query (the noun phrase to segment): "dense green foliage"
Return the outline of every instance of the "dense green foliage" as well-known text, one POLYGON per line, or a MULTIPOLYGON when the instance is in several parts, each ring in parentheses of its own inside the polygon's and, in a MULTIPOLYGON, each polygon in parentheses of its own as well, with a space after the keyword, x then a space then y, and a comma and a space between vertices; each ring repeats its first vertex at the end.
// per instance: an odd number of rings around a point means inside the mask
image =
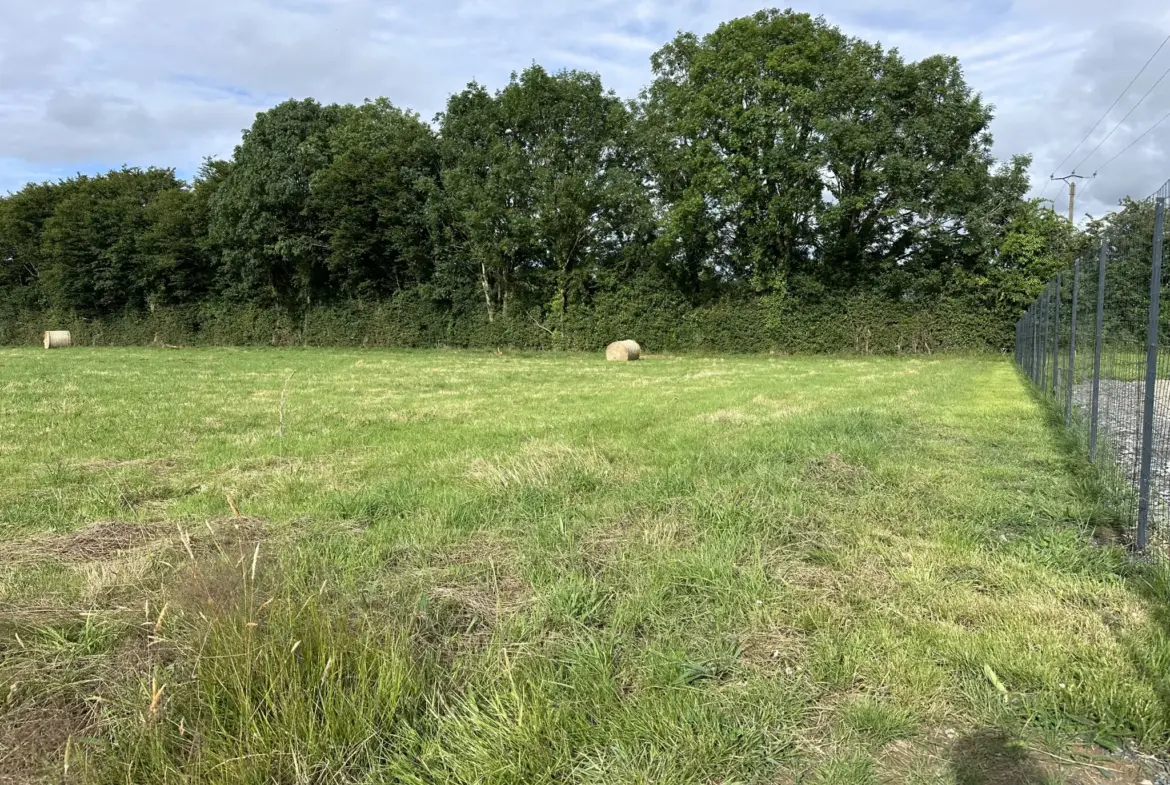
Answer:
POLYGON ((86 341, 201 341, 554 346, 592 348, 624 334, 656 348, 822 349, 1003 346, 1015 317, 1071 252, 1070 228, 1026 199, 1026 157, 998 165, 990 154, 990 110, 965 82, 957 60, 939 55, 914 63, 802 13, 766 11, 725 24, 706 37, 683 33, 651 58, 655 78, 636 102, 624 103, 593 74, 529 67, 495 94, 475 82, 451 98, 433 126, 381 98, 355 107, 292 99, 258 116, 229 161, 208 161, 190 185, 166 169, 128 169, 30 186, 0 201, 0 340, 24 342, 34 327, 73 325, 86 341), (948 328, 939 317, 952 312, 968 317, 948 328), (173 326, 142 332, 153 321, 173 326))

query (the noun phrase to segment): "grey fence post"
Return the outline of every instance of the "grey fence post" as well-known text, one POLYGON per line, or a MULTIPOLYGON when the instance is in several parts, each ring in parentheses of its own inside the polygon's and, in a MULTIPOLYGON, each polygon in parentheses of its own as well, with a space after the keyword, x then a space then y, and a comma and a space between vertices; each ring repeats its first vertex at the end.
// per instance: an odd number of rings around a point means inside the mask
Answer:
POLYGON ((1096 336, 1092 388, 1090 439, 1089 449, 1090 461, 1095 463, 1097 450, 1101 371, 1101 362, 1103 339, 1103 318, 1107 255, 1105 243, 1102 242, 1099 252, 1099 260, 1096 323, 1096 336))
POLYGON ((1032 361, 1034 356, 1035 340, 1033 326, 1033 308, 1030 307, 1026 314, 1027 329, 1025 341, 1025 348, 1028 374, 1030 379, 1032 378, 1032 361))
POLYGON ((1036 370, 1038 339, 1038 304, 1034 302, 1030 310, 1029 319, 1030 354, 1029 361, 1029 377, 1033 384, 1037 383, 1036 370))
POLYGON ((1053 345, 1052 392, 1054 399, 1059 392, 1059 374, 1060 344, 1059 340, 1060 332, 1060 301, 1062 282, 1062 278, 1059 273, 1055 278, 1054 293, 1053 345))
POLYGON ((1043 373, 1046 355, 1046 307, 1048 292, 1047 286, 1037 306, 1037 343, 1036 366, 1034 380, 1035 384, 1042 389, 1046 386, 1046 378, 1043 373))
POLYGON ((1071 424, 1071 419, 1073 395, 1073 387, 1075 383, 1075 364, 1077 320, 1080 274, 1080 259, 1074 263, 1074 277, 1071 301, 1069 354, 1066 389, 1065 422, 1067 426, 1071 424))
POLYGON ((1145 551, 1148 543, 1148 529, 1150 498, 1150 477, 1152 465, 1153 417, 1156 400, 1155 392, 1157 371, 1162 242, 1165 200, 1159 196, 1155 203, 1155 217, 1150 294, 1145 385, 1145 397, 1142 426, 1141 467, 1139 496, 1137 546, 1139 551, 1145 551))
POLYGON ((1040 382, 1038 375, 1039 351, 1040 329, 1040 302, 1039 299, 1033 304, 1031 320, 1032 353, 1030 369, 1030 376, 1034 385, 1040 382))
POLYGON ((1038 368, 1040 387, 1043 394, 1047 394, 1047 375, 1046 371, 1047 363, 1049 320, 1049 299, 1051 288, 1051 282, 1044 291, 1041 302, 1041 309, 1043 321, 1043 325, 1038 357, 1038 368))

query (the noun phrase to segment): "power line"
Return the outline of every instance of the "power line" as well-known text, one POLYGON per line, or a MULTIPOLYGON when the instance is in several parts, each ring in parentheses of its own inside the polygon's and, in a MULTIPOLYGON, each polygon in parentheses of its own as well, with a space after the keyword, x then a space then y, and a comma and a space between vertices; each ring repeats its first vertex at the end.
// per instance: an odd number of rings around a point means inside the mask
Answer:
POLYGON ((1052 174, 1060 170, 1067 161, 1075 154, 1118 104, 1140 77, 1160 52, 1170 41, 1170 34, 1161 43, 1130 82, 1118 95, 1109 107, 1076 145, 1054 169, 1052 174))
POLYGON ((1169 66, 1159 79, 1155 82, 1129 111, 1077 166, 1074 170, 1079 168, 1085 164, 1121 126, 1156 88, 1170 75, 1170 68, 1169 66))
POLYGON ((1165 122, 1170 119, 1170 113, 1168 113, 1123 149, 1107 161, 1101 166, 1096 169, 1098 173, 1116 160, 1142 140, 1165 122))

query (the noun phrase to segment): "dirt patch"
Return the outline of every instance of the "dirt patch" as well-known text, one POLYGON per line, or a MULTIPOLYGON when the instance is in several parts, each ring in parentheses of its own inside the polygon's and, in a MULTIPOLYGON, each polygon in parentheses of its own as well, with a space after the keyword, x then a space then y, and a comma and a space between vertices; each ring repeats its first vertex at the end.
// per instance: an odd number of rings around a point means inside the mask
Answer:
POLYGON ((428 597, 456 607, 464 612, 470 626, 479 626, 480 622, 492 625, 523 610, 533 601, 532 587, 517 575, 507 573, 498 576, 496 581, 485 584, 473 584, 454 586, 441 586, 428 589, 426 593, 428 597))
POLYGON ((774 628, 751 633, 744 641, 742 647, 742 658, 746 663, 764 669, 783 672, 787 677, 796 677, 808 656, 808 643, 806 637, 796 629, 774 628))
POLYGON ((102 710, 118 691, 174 661, 176 651, 167 639, 174 620, 185 612, 229 610, 240 602, 244 575, 252 578, 250 557, 266 529, 259 520, 232 517, 203 522, 174 524, 103 521, 72 533, 43 535, 0 544, 0 563, 36 569, 41 565, 61 566, 82 576, 88 590, 74 601, 45 606, 17 604, 0 608, 0 785, 59 781, 69 760, 72 772, 82 773, 93 747, 78 741, 102 733, 102 710))
POLYGON ((44 579, 44 590, 13 602, 0 602, 0 624, 47 625, 67 624, 81 612, 140 606, 141 599, 160 589, 187 565, 207 560, 208 555, 239 560, 246 549, 266 535, 263 524, 257 520, 231 518, 205 522, 201 525, 103 521, 72 533, 42 535, 0 545, 0 561, 15 571, 51 571, 44 579))
POLYGON ((805 473, 806 478, 812 483, 820 486, 840 490, 844 490, 856 488, 862 485, 870 474, 868 469, 848 463, 838 453, 830 453, 823 458, 811 462, 807 467, 805 473))
POLYGON ((465 619, 472 628, 481 624, 492 625, 502 619, 520 612, 530 604, 534 598, 531 585, 516 571, 522 557, 513 542, 495 536, 481 535, 451 548, 438 555, 423 587, 426 596, 446 606, 447 611, 465 619))
POLYGON ((782 398, 771 398, 760 395, 753 398, 753 403, 768 409, 768 421, 779 421, 810 412, 816 407, 814 403, 804 400, 803 394, 795 394, 782 398))
POLYGON ((642 507, 638 506, 627 510, 619 517, 603 524, 585 537, 584 550, 599 557, 618 558, 629 552, 631 548, 643 547, 675 549, 693 546, 699 540, 688 508, 681 502, 642 507))
POLYGON ((450 545, 432 553, 430 561, 440 567, 463 567, 472 565, 501 564, 516 564, 519 560, 519 553, 515 543, 503 536, 490 532, 481 532, 473 535, 469 540, 450 545))
POLYGON ((362 602, 364 610, 376 614, 394 616, 401 611, 403 602, 419 603, 416 616, 425 637, 444 640, 469 635, 473 637, 485 634, 501 620, 521 612, 535 600, 532 587, 519 570, 523 557, 512 539, 489 532, 482 532, 462 541, 438 545, 403 547, 387 553, 382 563, 382 579, 378 589, 362 602))

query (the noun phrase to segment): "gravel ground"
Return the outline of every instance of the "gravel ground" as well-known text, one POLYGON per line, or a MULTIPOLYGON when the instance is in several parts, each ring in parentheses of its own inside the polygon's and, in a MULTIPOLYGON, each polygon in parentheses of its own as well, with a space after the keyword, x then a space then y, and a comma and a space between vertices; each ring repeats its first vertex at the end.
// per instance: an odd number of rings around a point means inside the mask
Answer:
MULTIPOLYGON (((1137 492, 1140 476, 1141 416, 1144 404, 1145 383, 1102 379, 1100 387, 1099 438, 1103 449, 1111 449, 1123 474, 1137 492)), ((1155 388, 1153 460, 1151 467, 1151 523, 1170 521, 1170 381, 1159 381, 1155 388)), ((1074 404, 1088 417, 1091 399, 1091 383, 1075 386, 1073 393, 1074 404)))

